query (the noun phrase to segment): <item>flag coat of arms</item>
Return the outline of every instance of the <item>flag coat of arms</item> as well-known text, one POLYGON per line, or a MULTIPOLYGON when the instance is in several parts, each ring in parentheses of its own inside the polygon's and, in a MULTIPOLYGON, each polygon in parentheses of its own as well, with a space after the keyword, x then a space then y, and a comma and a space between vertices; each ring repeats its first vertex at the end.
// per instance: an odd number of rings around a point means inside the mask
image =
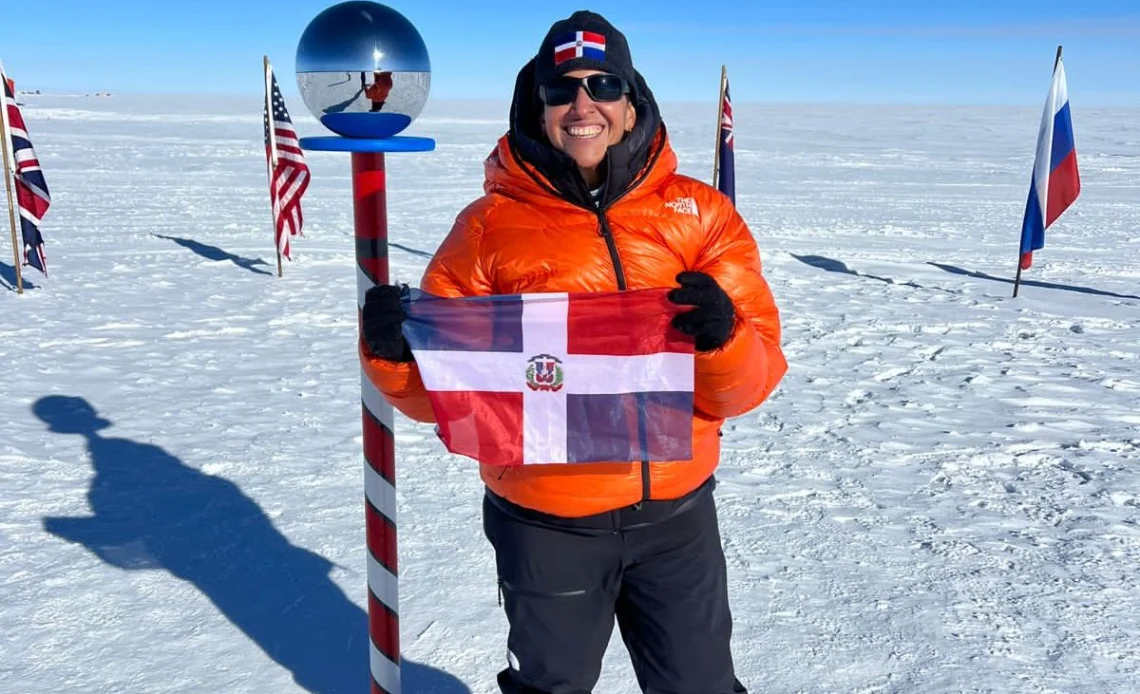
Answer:
POLYGON ((453 298, 441 298, 412 289, 406 294, 404 334, 410 345, 436 419, 439 436, 450 451, 496 466, 605 462, 680 461, 691 459, 695 367, 693 341, 670 325, 671 318, 682 309, 668 301, 666 288, 593 294, 555 293, 453 298))
POLYGON ((605 60, 606 41, 605 36, 599 33, 586 31, 578 31, 570 33, 559 35, 554 42, 554 48, 555 54, 554 59, 555 65, 576 58, 586 58, 598 60, 605 60))
POLYGON ((15 187, 24 247, 25 263, 47 275, 44 241, 40 229, 43 218, 50 207, 51 201, 45 178, 9 81, 4 78, 4 99, 8 132, 4 134, 8 142, 3 143, 5 147, 11 147, 10 151, 13 156, 15 187))
POLYGON ((1023 223, 1020 245, 1020 268, 1027 269, 1032 265, 1032 252, 1044 247, 1045 230, 1076 200, 1080 191, 1080 182, 1064 64, 1058 58, 1046 102, 1038 136, 1033 173, 1023 223))

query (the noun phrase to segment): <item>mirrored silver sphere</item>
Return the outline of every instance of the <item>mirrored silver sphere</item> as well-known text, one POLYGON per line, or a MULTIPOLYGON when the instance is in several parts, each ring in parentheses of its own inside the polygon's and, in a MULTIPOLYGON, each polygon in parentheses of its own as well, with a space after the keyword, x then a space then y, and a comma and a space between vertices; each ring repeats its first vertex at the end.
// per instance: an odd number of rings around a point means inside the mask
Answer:
POLYGON ((351 0, 330 7, 318 14, 304 30, 297 48, 296 69, 299 90, 307 107, 323 125, 341 136, 361 138, 382 138, 394 136, 409 126, 425 105, 430 89, 430 62, 425 44, 413 24, 398 12, 384 5, 364 0, 351 0))

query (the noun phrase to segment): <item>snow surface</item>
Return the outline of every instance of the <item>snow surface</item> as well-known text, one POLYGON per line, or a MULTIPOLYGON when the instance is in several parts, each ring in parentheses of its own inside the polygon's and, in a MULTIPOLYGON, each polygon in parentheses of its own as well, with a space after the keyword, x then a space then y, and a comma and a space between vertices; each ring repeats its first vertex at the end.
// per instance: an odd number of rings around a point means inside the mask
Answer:
MULTIPOLYGON (((754 693, 991 692, 1136 693, 1140 683, 1140 111, 1084 109, 1074 92, 1074 118, 1084 194, 1050 232, 1016 300, 1010 292, 1041 109, 736 105, 738 205, 756 234, 783 318, 790 372, 770 401, 726 427, 718 493, 736 624, 738 674, 754 693)), ((50 278, 27 269, 27 292, 0 291, 0 363, 6 364, 0 419, 0 692, 365 692, 367 679, 363 502, 350 174, 347 154, 309 153, 315 179, 305 199, 306 237, 294 241, 295 258, 276 279, 264 169, 260 97, 24 96, 26 117, 54 199, 43 227, 50 278)), ((480 530, 481 488, 473 462, 447 454, 428 427, 397 417, 403 674, 405 692, 490 693, 505 659, 505 622, 497 602, 492 553, 480 530)), ((460 208, 481 192, 483 159, 505 126, 506 103, 433 103, 409 133, 437 137, 435 153, 389 155, 393 276, 414 283, 460 208)), ((664 106, 684 173, 710 179, 715 104, 664 106)), ((637 688, 616 631, 597 692, 630 694, 637 688)), ((295 96, 288 102, 302 134, 323 134, 295 96)), ((11 255, 3 251, 0 281, 14 283, 11 255)))

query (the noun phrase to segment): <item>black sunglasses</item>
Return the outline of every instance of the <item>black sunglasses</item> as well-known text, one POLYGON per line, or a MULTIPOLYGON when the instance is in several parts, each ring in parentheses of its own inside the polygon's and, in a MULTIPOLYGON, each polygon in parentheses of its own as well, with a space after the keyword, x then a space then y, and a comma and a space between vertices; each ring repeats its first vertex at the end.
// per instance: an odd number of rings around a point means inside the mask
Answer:
POLYGON ((596 73, 583 78, 564 76, 553 79, 547 84, 540 86, 539 93, 540 98, 546 105, 553 106, 565 105, 574 101, 581 87, 585 88, 588 95, 594 102, 615 102, 630 91, 628 83, 622 78, 616 75, 605 73, 596 73))

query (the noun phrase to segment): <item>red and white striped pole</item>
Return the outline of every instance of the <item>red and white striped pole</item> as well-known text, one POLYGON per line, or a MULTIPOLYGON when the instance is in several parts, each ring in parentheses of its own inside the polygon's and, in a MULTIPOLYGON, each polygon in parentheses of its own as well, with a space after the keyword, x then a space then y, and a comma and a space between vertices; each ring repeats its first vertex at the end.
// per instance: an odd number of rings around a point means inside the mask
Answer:
MULTIPOLYGON (((401 694, 401 659, 399 641, 398 577, 395 455, 393 431, 394 409, 360 369, 365 496, 365 531, 367 561, 370 694, 401 694)), ((301 138, 301 148, 309 150, 351 152, 358 309, 358 340, 361 311, 366 293, 373 285, 389 283, 388 240, 385 152, 421 152, 434 150, 435 142, 431 138, 401 136, 373 139, 326 137, 301 138)))
MULTIPOLYGON (((400 664, 398 598, 398 573, 393 408, 361 371, 368 599, 371 685, 371 694, 397 694, 400 690, 400 664)), ((383 152, 352 152, 352 175, 358 295, 358 308, 362 308, 365 294, 373 285, 389 283, 385 156, 383 152)))
MULTIPOLYGON (((365 295, 372 286, 389 283, 385 152, 425 152, 435 150, 433 138, 398 135, 412 123, 428 97, 431 70, 426 45, 413 24, 396 10, 374 1, 350 0, 324 9, 306 26, 298 43, 296 65, 299 87, 306 104, 320 123, 338 135, 300 138, 302 150, 351 152, 359 341, 361 311, 365 295), (390 92, 377 110, 375 101, 360 98, 367 74, 377 75, 382 70, 388 74, 390 92), (354 75, 360 76, 360 91, 352 95, 354 75)), ((401 661, 399 634, 395 456, 392 406, 368 379, 361 364, 360 373, 363 441, 367 562, 370 694, 401 694, 401 661)))

